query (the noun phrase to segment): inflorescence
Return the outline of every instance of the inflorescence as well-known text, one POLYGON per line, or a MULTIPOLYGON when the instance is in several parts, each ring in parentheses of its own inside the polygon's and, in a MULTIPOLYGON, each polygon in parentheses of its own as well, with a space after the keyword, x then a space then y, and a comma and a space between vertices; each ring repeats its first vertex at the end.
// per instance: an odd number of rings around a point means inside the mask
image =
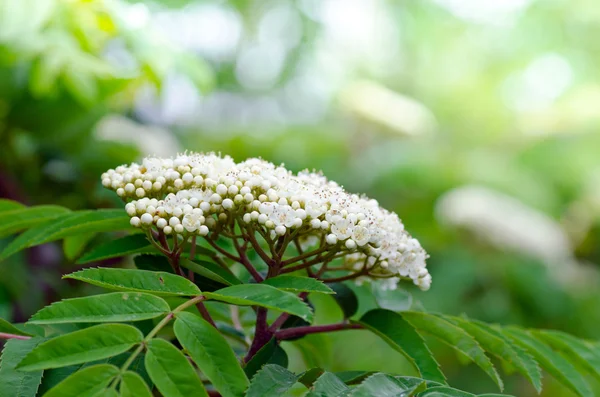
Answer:
MULTIPOLYGON (((380 207, 376 200, 346 192, 342 187, 318 173, 304 171, 295 175, 284 167, 256 158, 237 163, 230 157, 213 154, 186 153, 170 159, 148 157, 140 164, 123 165, 102 174, 102 184, 115 192, 127 202, 125 208, 133 226, 147 229, 155 227, 160 234, 181 236, 186 240, 192 236, 208 237, 213 234, 235 237, 235 230, 242 230, 242 235, 259 234, 268 243, 279 241, 280 245, 298 242, 298 250, 319 244, 313 255, 324 262, 342 257, 343 268, 360 273, 360 277, 383 278, 388 287, 394 288, 400 278, 409 278, 424 291, 430 288, 431 277, 426 268, 427 255, 417 240, 409 235, 397 215, 380 207)), ((303 256, 308 268, 310 257, 309 252, 303 256)))

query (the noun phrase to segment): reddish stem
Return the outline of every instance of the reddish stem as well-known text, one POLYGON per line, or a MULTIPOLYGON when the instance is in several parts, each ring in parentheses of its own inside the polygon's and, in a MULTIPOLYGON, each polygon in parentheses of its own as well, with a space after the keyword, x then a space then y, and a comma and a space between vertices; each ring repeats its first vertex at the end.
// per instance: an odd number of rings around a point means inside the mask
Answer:
POLYGON ((30 336, 26 336, 13 334, 0 332, 0 339, 10 339, 27 340, 31 338, 30 336))
POLYGON ((338 324, 319 325, 313 326, 306 326, 290 328, 277 331, 274 335, 277 339, 282 340, 299 337, 304 335, 316 333, 329 332, 352 329, 362 329, 363 327, 359 324, 340 323, 338 324))

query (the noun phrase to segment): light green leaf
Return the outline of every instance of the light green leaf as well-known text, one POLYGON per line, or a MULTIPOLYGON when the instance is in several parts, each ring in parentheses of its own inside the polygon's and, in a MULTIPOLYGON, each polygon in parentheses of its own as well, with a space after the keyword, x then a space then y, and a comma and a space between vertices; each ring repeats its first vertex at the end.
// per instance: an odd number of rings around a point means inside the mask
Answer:
POLYGON ((372 292, 377 304, 381 308, 396 311, 405 311, 410 310, 412 303, 412 296, 410 293, 399 288, 394 290, 381 288, 378 284, 372 282, 372 292))
POLYGON ((71 261, 79 257, 84 250, 87 245, 96 235, 95 233, 84 233, 65 237, 63 241, 63 251, 67 260, 71 261))
POLYGON ((68 278, 82 281, 109 289, 125 291, 147 292, 162 295, 173 295, 188 296, 199 295, 202 293, 195 284, 185 278, 172 274, 164 272, 155 272, 142 270, 132 269, 94 268, 88 268, 62 277, 68 278))
POLYGON ((311 292, 329 294, 334 294, 334 291, 322 282, 313 278, 296 276, 281 275, 277 277, 267 279, 262 282, 264 284, 270 285, 279 289, 294 292, 311 292))
POLYGON ((143 335, 138 329, 132 326, 123 324, 102 324, 59 336, 42 343, 31 352, 18 364, 17 368, 27 371, 33 371, 41 369, 55 368, 98 360, 114 356, 126 351, 143 340, 143 335))
POLYGON ((369 397, 373 396, 384 397, 394 397, 398 396, 409 397, 413 396, 418 392, 425 390, 426 386, 425 381, 418 381, 395 378, 389 375, 381 373, 377 373, 368 378, 350 392, 348 396, 357 397, 369 397))
POLYGON ((437 316, 420 312, 403 312, 402 316, 417 329, 421 331, 426 332, 436 337, 476 363, 498 386, 502 391, 503 387, 503 382, 492 363, 475 339, 461 328, 437 316))
POLYGON ((145 365, 149 375, 155 385, 164 397, 208 397, 206 390, 191 364, 177 348, 167 341, 160 339, 153 339, 148 344, 148 352, 145 358, 145 365))
POLYGON ((446 384, 446 380, 431 352, 420 335, 401 315, 391 311, 383 309, 376 309, 368 312, 360 319, 359 323, 377 334, 393 348, 406 356, 419 372, 423 378, 446 384))
POLYGON ((13 200, 5 199, 0 199, 0 213, 26 208, 27 207, 23 204, 19 202, 13 200))
POLYGON ((32 227, 43 222, 53 219, 71 211, 66 208, 53 205, 46 205, 30 207, 17 207, 9 205, 5 207, 7 209, 1 212, 3 221, 0 225, 0 238, 13 234, 32 227))
POLYGON ((131 371, 127 371, 122 377, 120 389, 120 397, 152 397, 152 394, 148 386, 144 380, 140 375, 135 372, 131 371))
POLYGON ((269 364, 262 367, 253 378, 247 392, 246 397, 279 397, 283 395, 296 383, 298 376, 278 365, 269 364))
POLYGON ((41 338, 34 338, 26 340, 21 340, 13 339, 6 341, 2 354, 0 366, 0 396, 23 397, 35 397, 41 382, 43 371, 27 372, 15 370, 16 365, 30 352, 39 344, 45 340, 41 338))
POLYGON ((539 394, 542 389, 542 377, 541 370, 537 362, 524 350, 510 341, 510 339, 489 325, 475 320, 468 320, 457 318, 451 318, 462 328, 474 337, 486 351, 511 364, 522 374, 527 377, 538 392, 539 394))
POLYGON ((197 365, 223 397, 235 397, 244 395, 244 391, 248 388, 249 382, 232 349, 221 333, 205 320, 191 313, 185 312, 179 312, 174 325, 175 336, 197 365))
POLYGON ((207 298, 242 306, 259 306, 278 311, 286 312, 297 316, 307 321, 312 321, 313 314, 309 306, 294 294, 263 284, 246 284, 232 286, 213 292, 205 292, 204 294, 207 298))
POLYGON ((593 395, 589 385, 583 375, 566 359, 558 353, 552 350, 549 346, 532 336, 531 334, 524 330, 512 327, 507 327, 501 331, 516 343, 520 345, 525 349, 539 362, 543 369, 552 375, 558 381, 576 393, 583 397, 589 396, 593 395))
POLYGON ((35 324, 43 324, 85 322, 91 323, 104 322, 117 322, 136 321, 154 318, 169 312, 171 308, 162 298, 146 293, 139 293, 118 292, 106 294, 62 300, 44 308, 37 312, 28 322, 35 324))
POLYGON ((206 261, 191 261, 187 259, 181 259, 179 264, 183 267, 193 271, 193 272, 210 279, 226 285, 236 285, 243 283, 229 271, 214 263, 206 261))
POLYGON ((106 389, 97 394, 93 397, 119 397, 119 396, 116 390, 114 389, 106 389))
POLYGON ((473 394, 449 387, 443 386, 438 387, 434 387, 430 388, 423 392, 419 393, 418 397, 475 397, 475 395, 473 394))
POLYGON ((313 389, 306 397, 340 397, 349 395, 350 388, 340 379, 335 375, 329 372, 326 372, 318 378, 313 385, 313 389))
POLYGON ((15 335, 30 336, 34 336, 30 333, 29 333, 22 331, 7 321, 1 318, 0 319, 0 333, 6 333, 15 335))
POLYGON ((108 364, 99 364, 84 368, 74 373, 47 392, 43 397, 95 397, 106 388, 114 377, 120 372, 116 366, 108 364))
POLYGON ((149 243, 145 235, 141 234, 133 234, 117 239, 108 241, 94 247, 83 255, 76 263, 81 264, 97 261, 139 253, 158 253, 157 249, 149 243))
POLYGON ((90 210, 67 213, 49 221, 45 222, 30 229, 23 233, 9 244, 0 255, 0 260, 4 259, 26 248, 61 239, 67 236, 83 233, 102 232, 122 230, 131 228, 128 217, 124 211, 120 210, 112 210, 103 209, 99 210, 90 210))

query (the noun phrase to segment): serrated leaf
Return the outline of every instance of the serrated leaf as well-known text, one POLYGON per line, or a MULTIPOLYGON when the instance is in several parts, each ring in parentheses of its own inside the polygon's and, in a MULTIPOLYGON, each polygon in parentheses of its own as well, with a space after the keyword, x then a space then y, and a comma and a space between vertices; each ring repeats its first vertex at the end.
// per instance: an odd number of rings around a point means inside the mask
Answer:
POLYGON ((148 344, 148 352, 145 358, 145 365, 149 375, 157 388, 164 397, 188 397, 193 396, 204 397, 208 397, 206 390, 191 364, 177 348, 167 341, 160 339, 152 339, 148 344))
POLYGON ((315 382, 313 388, 306 397, 340 397, 349 395, 350 389, 344 382, 335 375, 329 372, 326 372, 318 378, 315 382))
POLYGON ((207 298, 242 306, 259 306, 295 315, 310 322, 313 318, 313 314, 309 306, 296 295, 286 291, 283 291, 271 286, 262 284, 245 284, 232 286, 213 292, 205 292, 204 294, 207 298))
POLYGON ((162 295, 171 295, 190 296, 199 295, 202 293, 195 284, 185 278, 172 274, 164 272, 154 272, 142 270, 132 269, 94 268, 89 268, 62 277, 82 281, 109 289, 125 291, 147 292, 162 295))
POLYGON ((139 253, 158 253, 157 249, 149 243, 145 235, 141 234, 133 234, 117 239, 108 241, 94 247, 83 255, 76 263, 78 264, 82 264, 114 258, 139 253))
POLYGON ((431 352, 418 332, 400 314, 384 309, 375 309, 362 316, 359 323, 377 334, 393 348, 406 356, 419 372, 423 378, 446 384, 446 380, 431 352))
POLYGON ((419 330, 426 332, 436 337, 476 363, 498 386, 502 391, 503 387, 503 382, 492 363, 475 339, 461 328, 437 316, 420 312, 403 312, 402 315, 406 320, 419 330))
POLYGON ((409 397, 414 396, 417 392, 425 390, 426 386, 425 381, 418 382, 398 379, 386 374, 381 373, 377 373, 368 378, 350 392, 349 396, 356 397, 369 397, 373 396, 384 397, 389 397, 404 396, 409 397))
POLYGON ((282 290, 293 292, 306 292, 330 294, 334 294, 334 291, 322 282, 313 278, 287 275, 282 275, 272 278, 265 279, 262 283, 275 287, 282 290))
POLYGON ((140 375, 135 372, 131 371, 127 371, 122 377, 120 389, 120 397, 152 397, 152 394, 148 386, 144 380, 140 375))
POLYGON ((129 218, 123 210, 90 210, 67 213, 36 226, 24 232, 15 239, 4 249, 0 255, 0 260, 4 259, 26 248, 58 240, 70 235, 85 233, 114 231, 130 229, 129 218))
POLYGON ((341 371, 339 372, 335 372, 334 374, 347 385, 352 385, 361 383, 362 381, 375 373, 374 371, 341 371))
POLYGON ((180 343, 197 365, 223 397, 230 397, 243 396, 249 384, 248 379, 229 344, 221 334, 209 323, 203 319, 193 314, 185 312, 179 312, 176 316, 174 327, 175 334, 180 343))
POLYGON ((539 362, 543 369, 549 373, 558 381, 576 393, 583 397, 592 395, 590 387, 585 379, 569 361, 553 350, 547 345, 534 337, 526 331, 512 327, 507 327, 502 330, 502 332, 524 348, 539 362))
POLYGON ((6 333, 15 335, 28 336, 33 336, 31 333, 25 332, 17 328, 9 322, 1 318, 0 319, 0 333, 6 333))
POLYGON ((511 364, 523 375, 528 378, 538 393, 542 391, 542 375, 541 370, 537 362, 524 350, 519 346, 513 343, 504 335, 496 329, 485 323, 474 320, 464 321, 470 326, 462 327, 478 340, 486 350, 511 364), (499 345, 497 339, 500 339, 505 345, 499 345))
POLYGON ((296 383, 298 376, 278 365, 268 364, 256 373, 252 380, 247 392, 246 397, 279 397, 283 395, 296 383))
POLYGON ((297 382, 301 383, 307 387, 308 388, 312 387, 313 383, 325 372, 322 368, 312 368, 302 373, 298 376, 298 378, 297 382))
POLYGON ((43 371, 27 372, 16 370, 17 364, 30 352, 45 339, 41 338, 33 338, 26 340, 19 340, 13 339, 6 341, 4 348, 2 352, 0 367, 0 396, 23 397, 35 397, 41 382, 43 371))
POLYGON ((37 324, 69 323, 78 322, 96 323, 101 322, 118 322, 137 321, 154 318, 169 312, 171 308, 162 298, 146 293, 115 292, 106 294, 62 300, 40 310, 29 320, 30 323, 37 324))
POLYGON ((342 283, 333 283, 328 286, 336 293, 332 296, 336 301, 342 310, 344 318, 349 318, 353 316, 357 312, 358 308, 358 299, 355 294, 354 291, 344 284, 342 283))
POLYGON ((595 375, 597 379, 600 379, 600 355, 585 341, 563 332, 546 330, 542 331, 536 330, 532 332, 536 335, 535 336, 549 345, 555 350, 560 351, 573 362, 595 375))
POLYGON ((0 238, 2 238, 32 227, 36 225, 58 217, 71 211, 66 208, 54 205, 40 205, 42 206, 26 207, 11 207, 13 208, 2 212, 3 221, 0 225, 0 238))
POLYGON ((95 233, 84 233, 65 237, 63 241, 63 251, 66 257, 70 262, 80 256, 85 249, 87 245, 96 235, 95 233))
POLYGON ((0 213, 16 210, 25 208, 27 207, 23 204, 19 202, 13 200, 5 199, 0 199, 0 213))
POLYGON ((143 335, 138 329, 132 326, 123 324, 102 324, 59 336, 49 340, 39 345, 18 364, 17 368, 26 371, 32 371, 50 368, 55 368, 97 360, 114 356, 124 352, 143 340, 143 335))
POLYGON ((418 394, 418 397, 476 397, 475 395, 470 393, 449 387, 443 386, 438 387, 434 387, 430 388, 425 391, 418 394))
POLYGON ((231 272, 224 269, 217 264, 206 261, 191 261, 184 258, 180 260, 180 265, 183 267, 193 271, 193 272, 210 279, 226 285, 226 286, 242 284, 242 281, 237 278, 231 272))
POLYGON ((107 364, 98 364, 81 369, 71 375, 47 392, 43 397, 95 397, 106 388, 114 377, 119 373, 119 369, 113 365, 107 364))

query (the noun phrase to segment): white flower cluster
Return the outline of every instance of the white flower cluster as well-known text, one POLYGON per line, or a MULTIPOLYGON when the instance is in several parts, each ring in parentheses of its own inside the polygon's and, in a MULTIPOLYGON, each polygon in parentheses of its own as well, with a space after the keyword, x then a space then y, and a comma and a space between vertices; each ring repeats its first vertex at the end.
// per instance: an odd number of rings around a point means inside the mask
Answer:
POLYGON ((431 281, 425 262, 427 255, 418 242, 407 233, 397 215, 380 207, 375 200, 346 192, 341 186, 319 174, 305 171, 295 175, 283 167, 258 159, 250 159, 236 164, 231 157, 212 154, 185 153, 173 159, 147 158, 140 164, 121 166, 102 174, 102 183, 127 201, 126 208, 133 226, 142 227, 155 226, 166 234, 195 235, 204 236, 236 221, 244 227, 262 231, 268 237, 291 236, 316 239, 327 245, 330 249, 345 253, 344 264, 355 271, 368 267, 370 274, 390 278, 400 277, 409 278, 424 291, 430 287, 431 281))

